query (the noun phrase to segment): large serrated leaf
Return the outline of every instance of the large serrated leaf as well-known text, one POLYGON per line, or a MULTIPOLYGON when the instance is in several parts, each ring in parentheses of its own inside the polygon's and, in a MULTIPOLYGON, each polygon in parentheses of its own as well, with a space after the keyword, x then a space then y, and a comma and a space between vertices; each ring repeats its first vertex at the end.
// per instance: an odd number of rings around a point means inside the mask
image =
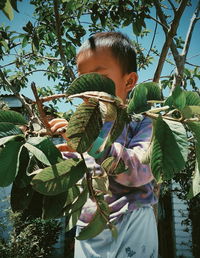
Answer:
POLYGON ((11 123, 5 122, 0 122, 0 138, 12 135, 24 134, 23 133, 18 127, 11 123))
POLYGON ((75 199, 75 203, 74 201, 69 209, 69 213, 73 213, 76 212, 76 211, 81 209, 86 202, 88 197, 88 189, 86 186, 81 193, 79 195, 77 199, 76 201, 75 199))
POLYGON ((5 147, 4 147, 0 153, 0 187, 5 187, 9 185, 14 181, 15 177, 18 172, 19 164, 19 157, 21 149, 22 143, 18 142, 8 142, 5 147))
POLYGON ((26 172, 27 168, 29 164, 30 157, 27 149, 23 147, 20 153, 19 162, 19 168, 18 173, 16 177, 14 182, 17 186, 19 188, 23 188, 27 187, 30 184, 32 177, 27 175, 26 172))
POLYGON ((12 6, 10 2, 10 0, 6 0, 5 6, 4 6, 2 10, 6 16, 7 16, 9 20, 12 20, 14 17, 12 6))
POLYGON ((81 209, 77 210, 76 212, 72 213, 69 219, 66 227, 66 231, 69 231, 76 226, 76 225, 81 213, 81 209))
POLYGON ((151 82, 147 83, 143 83, 139 84, 134 88, 132 96, 128 106, 127 111, 129 114, 136 113, 140 113, 150 109, 151 105, 146 102, 149 100, 161 100, 161 92, 160 88, 157 83, 151 82))
POLYGON ((197 92, 187 91, 185 92, 186 100, 186 105, 191 106, 200 106, 200 97, 197 92))
POLYGON ((66 202, 67 198, 67 192, 67 191, 54 196, 45 196, 43 202, 43 208, 42 217, 45 219, 58 218, 64 215, 63 212, 63 208, 66 202))
POLYGON ((118 162, 118 159, 115 157, 109 157, 103 161, 101 165, 101 167, 105 170, 108 175, 116 175, 121 173, 126 172, 127 169, 123 160, 121 158, 118 162))
POLYGON ((114 82, 110 79, 100 74, 96 73, 90 73, 88 74, 84 74, 79 77, 75 80, 74 80, 67 90, 66 93, 67 97, 68 96, 75 94, 80 93, 87 91, 98 91, 105 92, 107 93, 115 96, 115 87, 114 82))
POLYGON ((121 108, 122 107, 117 107, 117 115, 116 119, 113 124, 107 136, 104 140, 102 144, 97 151, 97 153, 101 152, 110 146, 121 134, 127 121, 128 121, 128 117, 125 109, 121 108))
POLYGON ((95 192, 98 192, 106 194, 110 194, 109 187, 109 182, 108 177, 106 173, 105 173, 102 175, 93 177, 92 180, 92 185, 95 192))
POLYGON ((200 116, 200 106, 186 106, 186 108, 185 106, 181 112, 184 118, 191 118, 195 116, 196 115, 200 116))
POLYGON ((189 128, 193 134, 193 135, 195 139, 196 144, 195 145, 195 150, 197 162, 198 167, 198 171, 200 171, 200 122, 189 122, 186 124, 190 127, 189 128))
POLYGON ((56 195, 66 191, 67 190, 73 186, 79 180, 83 177, 87 170, 87 168, 83 160, 75 159, 69 159, 67 160, 66 160, 46 168, 33 177, 32 182, 33 188, 40 193, 44 194, 45 195, 56 195))
POLYGON ((26 209, 27 209, 32 199, 34 191, 30 185, 27 186, 23 188, 18 187, 18 185, 14 183, 12 187, 11 194, 11 207, 13 212, 18 212, 16 211, 21 212, 26 209))
POLYGON ((24 136, 23 134, 19 135, 14 135, 8 136, 1 138, 0 139, 0 146, 5 144, 6 143, 10 141, 23 141, 25 137, 24 136))
POLYGON ((48 166, 52 164, 50 162, 44 153, 39 149, 31 144, 30 145, 27 141, 24 145, 25 148, 29 151, 41 162, 48 166))
POLYGON ((196 162, 194 174, 192 178, 192 184, 190 188, 189 192, 187 196, 188 199, 190 199, 194 197, 200 193, 200 175, 199 168, 197 160, 196 162))
POLYGON ((74 186, 70 188, 67 193, 67 199, 65 203, 65 207, 68 206, 68 205, 73 203, 75 199, 79 196, 80 192, 79 188, 76 186, 74 186))
POLYGON ((185 107, 186 103, 186 98, 185 91, 180 88, 180 86, 176 86, 173 91, 172 94, 173 99, 173 103, 174 107, 175 107, 180 110, 181 110, 185 107))
POLYGON ((55 164, 61 160, 62 158, 62 156, 59 150, 58 150, 50 139, 46 137, 32 137, 28 139, 27 143, 31 144, 32 145, 38 149, 43 152, 47 159, 50 163, 51 165, 55 164))
POLYGON ((28 123, 22 115, 15 111, 5 110, 0 110, 0 122, 7 122, 12 123, 16 125, 24 125, 28 123))
POLYGON ((173 178, 174 174, 178 172, 184 168, 185 163, 187 159, 188 150, 188 146, 186 132, 182 124, 177 122, 171 121, 164 121, 160 116, 156 122, 154 130, 154 137, 152 150, 151 165, 152 171, 155 175, 157 179, 161 176, 160 174, 162 173, 162 178, 167 180, 173 178))
POLYGON ((84 240, 95 237, 96 236, 104 230, 107 224, 107 219, 103 216, 99 210, 97 210, 97 211, 88 225, 82 229, 80 233, 76 238, 79 240, 84 240))
POLYGON ((150 158, 151 169, 154 176, 157 181, 157 182, 161 183, 162 182, 163 168, 163 159, 162 150, 158 140, 155 137, 152 143, 152 148, 151 152, 152 154, 150 158))
POLYGON ((69 138, 68 145, 78 152, 82 153, 88 150, 91 145, 98 136, 102 127, 102 123, 101 114, 99 110, 99 105, 98 101, 90 99, 88 103, 84 103, 79 106, 76 111, 72 116, 68 125, 66 133, 66 137, 69 138))
POLYGON ((185 128, 182 123, 179 122, 166 119, 163 119, 163 121, 167 124, 170 129, 179 148, 181 152, 181 154, 185 162, 186 162, 188 158, 188 154, 189 150, 188 151, 189 145, 187 135, 185 128))

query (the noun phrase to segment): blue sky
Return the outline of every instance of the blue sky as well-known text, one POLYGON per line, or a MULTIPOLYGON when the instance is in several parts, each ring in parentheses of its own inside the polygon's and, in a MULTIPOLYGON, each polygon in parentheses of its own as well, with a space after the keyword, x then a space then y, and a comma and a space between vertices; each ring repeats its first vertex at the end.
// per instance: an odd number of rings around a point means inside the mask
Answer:
MULTIPOLYGON (((28 0, 23 0, 22 2, 18 2, 18 7, 19 13, 15 12, 14 15, 14 20, 10 21, 0 12, 0 24, 4 23, 6 25, 10 26, 13 30, 20 31, 23 26, 30 20, 34 21, 34 18, 32 14, 34 10, 33 6, 29 2, 28 0)), ((200 54, 199 42, 200 38, 199 34, 200 32, 200 21, 198 21, 195 28, 192 39, 188 56, 188 61, 199 66, 200 54)), ((177 34, 184 38, 185 38, 190 21, 191 18, 197 3, 197 0, 192 0, 192 6, 186 9, 181 21, 177 34)), ((35 73, 29 77, 29 81, 27 89, 24 89, 23 92, 26 96, 33 97, 30 87, 30 83, 34 80, 39 87, 50 86, 54 83, 46 80, 42 73, 35 73)), ((152 65, 146 70, 142 70, 139 74, 139 82, 149 79, 153 78, 154 71, 155 71, 158 59, 156 57, 152 65)), ((156 36, 156 40, 154 44, 159 50, 164 42, 165 37, 159 25, 156 36)), ((144 46, 144 51, 148 51, 151 41, 152 37, 152 33, 147 37, 149 38, 144 37, 143 40, 138 41, 144 46)), ((132 39, 136 39, 132 32, 132 28, 127 28, 121 31, 125 33, 132 39)), ((169 75, 173 67, 165 64, 162 75, 169 75)), ((146 20, 147 28, 153 31, 155 26, 155 23, 146 20)), ((63 111, 67 108, 62 103, 60 106, 61 111, 63 111)), ((154 12, 152 12, 152 16, 156 17, 155 16, 154 12)), ((190 65, 188 68, 193 69, 190 65)))

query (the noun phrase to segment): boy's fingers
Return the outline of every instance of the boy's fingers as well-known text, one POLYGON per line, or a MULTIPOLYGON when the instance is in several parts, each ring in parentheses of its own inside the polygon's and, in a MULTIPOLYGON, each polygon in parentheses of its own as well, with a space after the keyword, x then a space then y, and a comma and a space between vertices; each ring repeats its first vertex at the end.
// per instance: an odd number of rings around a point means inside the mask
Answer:
POLYGON ((60 122, 66 122, 68 124, 67 120, 60 118, 56 118, 54 119, 53 119, 48 122, 51 127, 60 122))
POLYGON ((56 123, 52 126, 50 124, 52 132, 54 132, 58 129, 64 127, 65 127, 69 124, 68 123, 65 119, 65 121, 63 121, 56 123))

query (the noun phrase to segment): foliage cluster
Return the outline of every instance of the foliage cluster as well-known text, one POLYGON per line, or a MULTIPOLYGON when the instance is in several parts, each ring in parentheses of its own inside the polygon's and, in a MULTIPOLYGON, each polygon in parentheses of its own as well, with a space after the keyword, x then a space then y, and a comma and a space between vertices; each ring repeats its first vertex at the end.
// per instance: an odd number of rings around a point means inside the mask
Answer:
POLYGON ((58 222, 54 220, 44 220, 40 218, 34 219, 26 219, 22 218, 22 213, 11 213, 11 221, 14 227, 11 231, 10 237, 7 241, 3 239, 0 239, 0 256, 3 258, 9 257, 8 258, 16 257, 19 258, 24 258, 31 257, 29 258, 40 257, 49 257, 53 250, 53 246, 57 241, 60 230, 60 226, 58 222))
POLYGON ((187 160, 189 147, 187 133, 185 128, 189 128, 190 132, 196 143, 195 147, 196 163, 193 183, 189 195, 191 197, 196 195, 200 192, 199 183, 199 173, 200 159, 199 155, 200 133, 199 117, 200 113, 200 99, 197 93, 190 91, 185 91, 179 87, 175 88, 171 96, 164 100, 161 99, 162 93, 157 83, 145 83, 137 85, 132 94, 128 106, 124 106, 120 100, 114 96, 114 83, 109 79, 96 73, 79 76, 66 91, 66 97, 80 97, 86 100, 77 109, 70 119, 65 135, 68 140, 68 145, 80 154, 79 158, 71 158, 64 160, 49 138, 43 137, 27 137, 17 125, 27 125, 23 117, 10 111, 0 111, 1 136, 0 143, 3 148, 0 153, 1 179, 1 186, 6 186, 13 183, 11 205, 14 210, 25 210, 30 204, 35 190, 43 195, 42 214, 43 218, 54 218, 66 215, 70 217, 67 229, 74 227, 80 214, 82 207, 88 198, 92 198, 97 203, 97 211, 90 224, 84 229, 79 238, 83 239, 94 236, 100 232, 108 225, 116 236, 116 231, 113 224, 109 223, 109 209, 103 197, 104 193, 109 193, 108 177, 124 172, 127 168, 122 160, 116 160, 112 157, 108 157, 102 162, 101 166, 104 173, 98 176, 90 172, 85 161, 84 153, 89 151, 92 145, 99 135, 104 122, 112 122, 110 130, 95 154, 104 153, 118 137, 126 125, 139 114, 149 116, 153 121, 153 134, 149 150, 144 158, 144 162, 150 164, 153 173, 158 182, 171 179, 184 168, 187 160), (151 108, 152 104, 159 104, 160 107, 151 108))
MULTIPOLYGON (((26 122, 23 117, 11 111, 0 111, 0 165, 2 169, 0 177, 1 186, 6 186, 12 183, 11 204, 14 211, 24 211, 32 208, 32 201, 36 194, 40 199, 40 206, 43 218, 52 218, 65 215, 69 216, 68 230, 75 225, 82 207, 89 196, 97 202, 97 211, 92 221, 80 235, 81 240, 98 234, 107 224, 116 237, 116 231, 114 226, 108 222, 109 210, 103 198, 103 194, 109 193, 108 184, 108 176, 113 176, 126 170, 123 161, 108 157, 101 165, 104 173, 101 177, 90 173, 85 163, 84 155, 91 147, 98 136, 105 121, 111 122, 112 126, 105 140, 97 150, 96 154, 101 155, 121 133, 125 125, 132 119, 138 119, 141 114, 150 117, 153 122, 153 134, 149 151, 143 161, 149 163, 158 182, 176 177, 185 166, 190 148, 190 141, 194 141, 194 150, 195 170, 186 177, 193 184, 187 197, 199 195, 200 137, 200 126, 199 122, 200 108, 199 92, 196 83, 200 77, 199 70, 197 66, 192 70, 185 67, 187 54, 194 25, 198 19, 199 11, 199 1, 185 41, 176 34, 179 22, 186 6, 190 5, 192 1, 166 1, 147 1, 140 0, 132 1, 117 0, 105 1, 85 1, 64 0, 56 1, 32 0, 31 2, 35 7, 35 22, 29 21, 23 28, 22 32, 11 31, 8 26, 0 26, 0 59, 5 61, 7 55, 14 55, 12 61, 0 67, 0 87, 10 91, 23 101, 25 108, 29 111, 30 123, 26 122), (137 86, 131 95, 128 106, 124 106, 114 95, 114 86, 111 81, 95 74, 83 76, 74 81, 76 76, 75 63, 75 48, 80 46, 81 38, 89 32, 90 34, 99 31, 122 29, 130 25, 136 38, 135 44, 138 52, 138 59, 139 69, 145 69, 151 64, 153 56, 159 56, 159 60, 152 83, 143 83, 137 86), (38 119, 38 111, 26 104, 19 91, 27 86, 29 75, 37 72, 43 72, 48 79, 54 81, 54 90, 49 87, 38 89, 40 96, 52 95, 56 93, 65 93, 61 96, 68 101, 75 97, 82 97, 86 102, 80 105, 72 116, 65 134, 70 146, 81 155, 77 158, 64 160, 59 152, 52 143, 50 137, 38 137, 37 133, 31 126, 34 119, 38 119), (138 39, 150 33, 146 25, 147 19, 155 20, 156 24, 153 34, 153 38, 146 55, 138 39), (166 37, 160 53, 154 44, 158 23, 162 27, 166 37), (177 70, 160 82, 162 67, 165 62, 171 63, 177 70), (168 87, 172 92, 171 96, 164 99, 162 90, 168 87), (151 16, 151 10, 155 5, 156 11, 156 18, 151 16), (23 125, 27 126, 27 130, 21 130, 23 125), (174 61, 168 58, 173 55, 174 61), (169 48, 172 52, 167 56, 169 48), (187 91, 189 85, 192 91, 187 91)), ((4 0, 1 8, 12 19, 12 7, 15 8, 17 1, 4 0), (6 7, 11 2, 10 8, 6 7)), ((40 104, 45 98, 40 101, 36 93, 36 102, 40 104)), ((52 97, 55 104, 58 98, 52 97)))

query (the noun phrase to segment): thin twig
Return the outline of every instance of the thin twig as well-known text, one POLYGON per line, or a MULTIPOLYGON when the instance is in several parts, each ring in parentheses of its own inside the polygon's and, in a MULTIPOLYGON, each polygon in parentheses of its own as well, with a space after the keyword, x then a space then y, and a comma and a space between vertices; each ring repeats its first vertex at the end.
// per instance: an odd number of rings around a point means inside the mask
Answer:
MULTIPOLYGON (((41 103, 52 101, 52 100, 66 97, 66 94, 56 94, 54 95, 49 96, 41 98, 40 99, 41 103)), ((33 102, 33 104, 36 104, 36 102, 33 102)))
POLYGON ((40 117, 40 119, 47 131, 49 135, 53 135, 52 130, 51 132, 51 128, 48 122, 48 120, 44 111, 43 108, 42 102, 40 100, 38 95, 36 86, 34 82, 32 82, 31 85, 32 90, 35 97, 37 106, 38 106, 38 110, 40 117))
POLYGON ((200 68, 200 65, 193 64, 188 62, 184 62, 187 64, 191 66, 197 67, 200 68))

